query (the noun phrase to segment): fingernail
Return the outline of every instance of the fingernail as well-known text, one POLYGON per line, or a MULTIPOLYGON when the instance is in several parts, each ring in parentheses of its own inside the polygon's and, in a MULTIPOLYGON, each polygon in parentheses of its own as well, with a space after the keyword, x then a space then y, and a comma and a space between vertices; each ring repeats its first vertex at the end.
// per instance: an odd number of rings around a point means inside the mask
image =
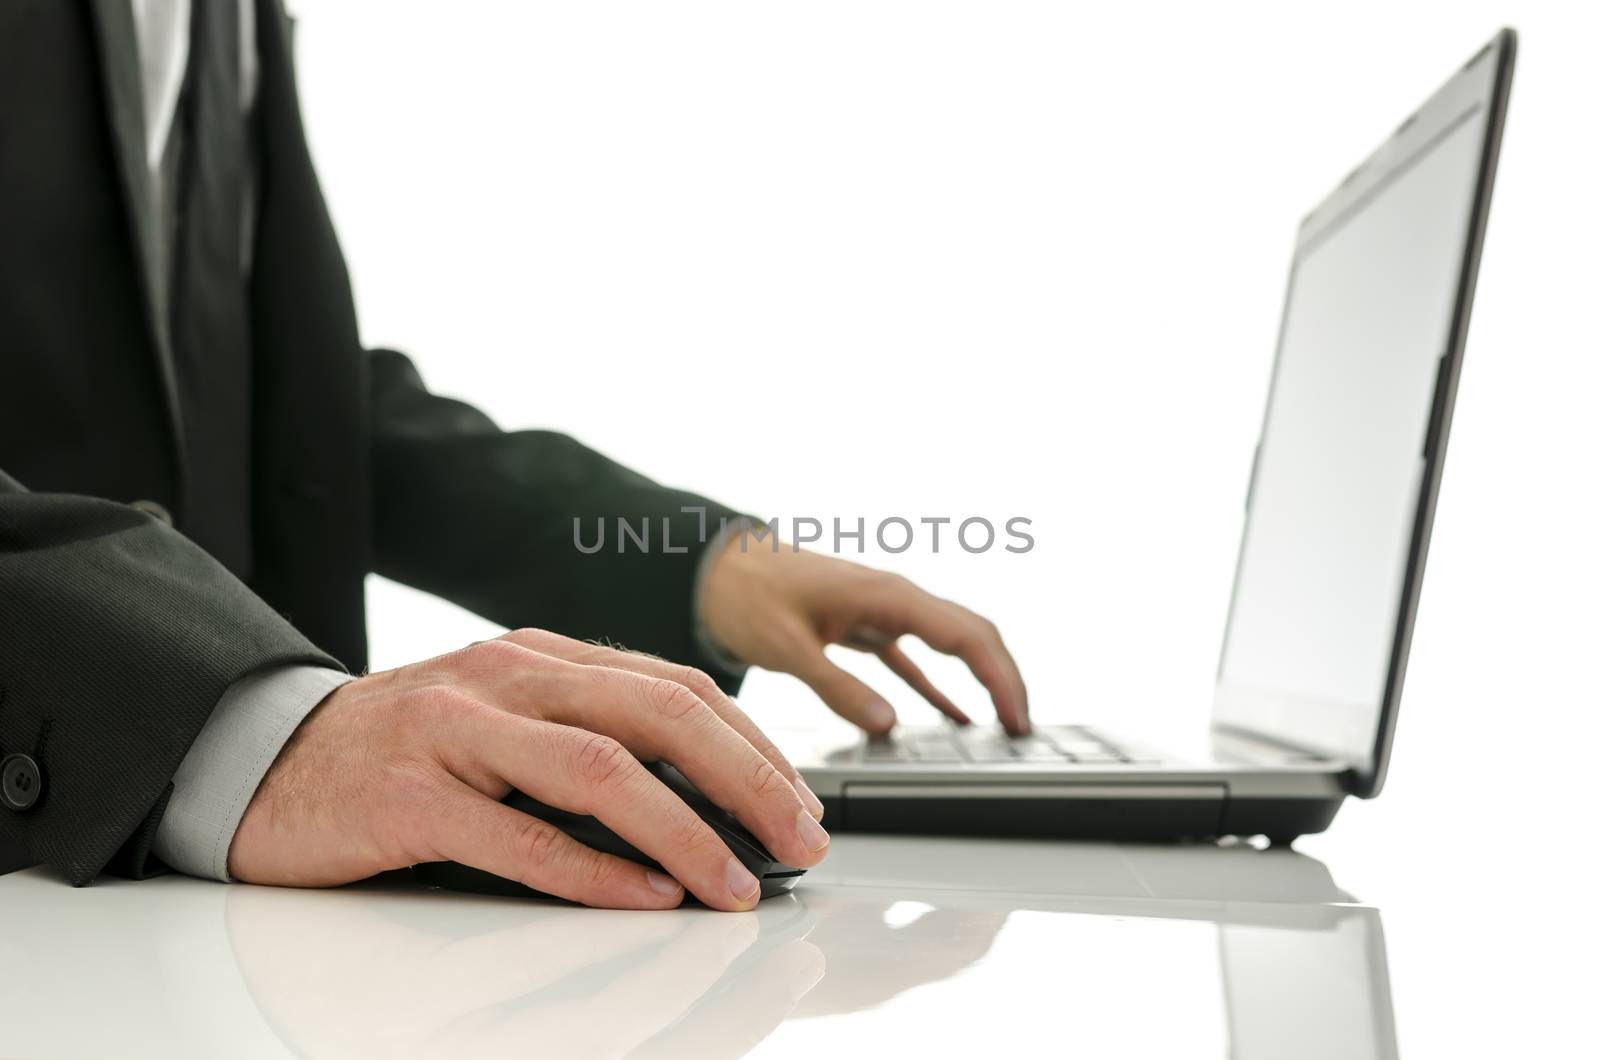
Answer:
POLYGON ((828 834, 817 821, 809 813, 802 811, 797 816, 797 831, 802 842, 809 851, 816 852, 825 848, 829 842, 828 834))
POLYGON ((673 896, 679 893, 681 888, 677 881, 668 876, 648 869, 645 874, 647 881, 652 889, 663 896, 673 896))
POLYGON ((889 729, 893 725, 895 718, 893 710, 887 703, 880 701, 872 701, 865 705, 862 711, 863 719, 865 726, 874 731, 881 731, 889 729))
POLYGON ((825 811, 823 804, 803 779, 796 777, 796 789, 803 803, 812 817, 819 821, 823 818, 825 811))
POLYGON ((727 862, 726 871, 726 880, 731 894, 741 904, 754 901, 759 891, 760 883, 736 858, 730 857, 727 862))

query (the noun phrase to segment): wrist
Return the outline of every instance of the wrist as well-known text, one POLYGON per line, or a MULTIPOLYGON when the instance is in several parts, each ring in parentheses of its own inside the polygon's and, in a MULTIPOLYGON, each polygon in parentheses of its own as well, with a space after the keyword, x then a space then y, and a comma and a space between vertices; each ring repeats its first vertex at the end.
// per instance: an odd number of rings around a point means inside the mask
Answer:
POLYGON ((698 649, 716 669, 731 674, 742 674, 749 666, 729 645, 726 635, 720 631, 728 628, 721 616, 728 610, 728 599, 739 579, 738 571, 730 568, 732 559, 739 553, 742 534, 737 524, 723 528, 707 545, 699 563, 693 607, 694 636, 698 649))
POLYGON ((261 670, 235 681, 222 696, 173 777, 173 794, 155 837, 154 852, 164 863, 187 874, 222 880, 232 878, 229 855, 248 808, 271 766, 318 703, 353 679, 343 672, 324 667, 292 665, 261 670))
POLYGON ((772 558, 771 553, 778 544, 775 535, 757 540, 748 528, 734 525, 726 528, 709 546, 703 562, 696 602, 696 625, 708 647, 715 648, 714 656, 742 660, 741 667, 750 661, 749 647, 743 643, 758 610, 755 601, 763 595, 758 588, 762 581, 761 560, 772 558))

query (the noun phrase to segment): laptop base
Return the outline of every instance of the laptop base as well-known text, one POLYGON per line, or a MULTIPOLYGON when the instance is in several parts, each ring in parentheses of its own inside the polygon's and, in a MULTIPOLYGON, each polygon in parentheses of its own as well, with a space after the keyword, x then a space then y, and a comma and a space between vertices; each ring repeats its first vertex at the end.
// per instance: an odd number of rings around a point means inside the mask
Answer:
POLYGON ((1278 845, 1288 845, 1301 835, 1323 832, 1333 820, 1345 796, 1314 798, 1261 798, 1208 800, 1178 797, 1166 798, 1142 796, 1120 800, 1113 792, 1080 799, 1060 790, 1041 797, 1022 792, 986 791, 987 785, 975 780, 946 795, 910 791, 897 798, 886 793, 865 799, 819 795, 825 809, 824 821, 830 832, 1160 842, 1261 835, 1278 845))

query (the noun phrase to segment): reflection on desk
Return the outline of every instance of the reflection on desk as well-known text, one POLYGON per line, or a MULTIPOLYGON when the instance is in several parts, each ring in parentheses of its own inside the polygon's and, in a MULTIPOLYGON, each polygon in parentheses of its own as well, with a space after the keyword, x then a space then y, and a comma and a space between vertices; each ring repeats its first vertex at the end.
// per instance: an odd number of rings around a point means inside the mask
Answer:
POLYGON ((27 1056, 637 1056, 848 1055, 877 1041, 935 1056, 986 1054, 1005 1044, 1082 1055, 1386 1058, 1396 1054, 1380 916, 1339 891, 1321 863, 1289 851, 1207 846, 1167 847, 840 836, 830 858, 795 891, 740 916, 691 908, 660 913, 617 912, 429 891, 393 878, 329 892, 229 886, 175 877, 73 890, 39 868, 0 878, 0 1054, 27 1056))

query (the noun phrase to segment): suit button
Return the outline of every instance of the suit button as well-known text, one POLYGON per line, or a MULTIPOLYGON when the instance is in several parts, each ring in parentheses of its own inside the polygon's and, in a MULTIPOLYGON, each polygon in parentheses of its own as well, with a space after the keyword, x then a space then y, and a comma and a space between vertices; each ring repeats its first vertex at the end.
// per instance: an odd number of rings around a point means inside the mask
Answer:
POLYGON ((173 525, 173 519, 171 513, 161 504, 152 500, 139 499, 129 502, 128 506, 153 518, 169 527, 173 525))
POLYGON ((36 802, 42 790, 42 777, 39 767, 33 758, 25 754, 15 753, 0 760, 0 805, 18 812, 29 810, 36 802))

